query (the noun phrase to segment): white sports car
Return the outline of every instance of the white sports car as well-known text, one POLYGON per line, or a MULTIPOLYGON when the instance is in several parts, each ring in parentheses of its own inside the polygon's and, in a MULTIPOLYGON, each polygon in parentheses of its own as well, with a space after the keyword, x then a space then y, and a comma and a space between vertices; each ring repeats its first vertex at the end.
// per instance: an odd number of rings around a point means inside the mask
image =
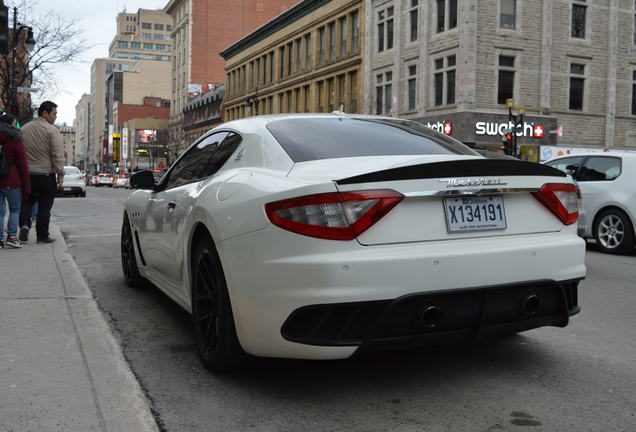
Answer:
POLYGON ((197 352, 204 366, 216 372, 233 367, 246 353, 257 356, 314 359, 343 359, 363 350, 473 342, 486 337, 523 331, 543 326, 567 326, 570 316, 579 312, 576 287, 585 274, 585 243, 577 234, 578 201, 572 179, 557 169, 533 163, 506 159, 486 159, 455 140, 435 132, 418 123, 401 119, 332 113, 296 115, 261 116, 228 122, 208 132, 190 147, 157 184, 148 170, 133 175, 130 186, 137 189, 127 200, 123 217, 121 252, 125 281, 133 287, 149 280, 192 314, 197 352))

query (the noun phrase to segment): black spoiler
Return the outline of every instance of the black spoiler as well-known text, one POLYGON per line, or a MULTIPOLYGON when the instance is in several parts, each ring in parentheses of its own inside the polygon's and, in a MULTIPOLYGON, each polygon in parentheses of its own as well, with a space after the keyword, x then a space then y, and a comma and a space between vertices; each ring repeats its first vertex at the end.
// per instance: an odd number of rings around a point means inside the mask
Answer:
POLYGON ((408 180, 434 178, 458 177, 493 176, 542 176, 567 177, 565 173, 555 168, 537 163, 510 159, 471 159, 467 160, 456 160, 412 165, 379 171, 336 180, 337 184, 341 185, 372 182, 408 180))

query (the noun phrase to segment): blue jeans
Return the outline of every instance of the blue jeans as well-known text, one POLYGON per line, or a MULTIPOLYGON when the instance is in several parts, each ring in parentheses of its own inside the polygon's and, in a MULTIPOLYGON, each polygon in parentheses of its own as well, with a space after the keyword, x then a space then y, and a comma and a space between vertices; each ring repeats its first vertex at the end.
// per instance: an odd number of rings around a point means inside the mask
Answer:
POLYGON ((8 202, 9 206, 9 215, 7 229, 7 237, 11 238, 16 237, 18 227, 21 203, 21 187, 12 187, 8 188, 0 188, 0 239, 2 238, 5 212, 5 198, 8 202))

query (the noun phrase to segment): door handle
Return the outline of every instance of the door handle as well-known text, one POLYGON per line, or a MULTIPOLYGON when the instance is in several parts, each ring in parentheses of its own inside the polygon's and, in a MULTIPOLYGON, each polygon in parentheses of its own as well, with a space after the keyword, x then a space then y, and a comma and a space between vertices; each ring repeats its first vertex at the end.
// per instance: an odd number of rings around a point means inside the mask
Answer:
POLYGON ((171 210, 176 208, 176 202, 169 202, 168 205, 168 209, 170 209, 171 210))

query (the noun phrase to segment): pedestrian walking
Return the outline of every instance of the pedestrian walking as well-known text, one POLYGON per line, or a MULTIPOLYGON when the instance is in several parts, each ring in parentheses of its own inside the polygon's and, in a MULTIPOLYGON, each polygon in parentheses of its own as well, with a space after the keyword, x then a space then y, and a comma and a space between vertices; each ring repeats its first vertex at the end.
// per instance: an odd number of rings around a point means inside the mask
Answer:
POLYGON ((38 117, 29 122, 22 128, 24 145, 28 159, 31 189, 31 193, 27 199, 23 200, 20 215, 20 226, 19 241, 26 242, 29 238, 29 230, 33 204, 38 203, 38 212, 36 222, 36 238, 38 243, 51 243, 57 240, 49 236, 50 212, 54 202, 56 190, 62 187, 64 180, 63 140, 58 129, 54 124, 57 116, 57 105, 50 101, 44 101, 38 109, 38 117))
POLYGON ((15 248, 21 248, 20 241, 16 238, 20 213, 21 200, 29 196, 30 192, 30 184, 28 163, 23 144, 21 131, 15 127, 17 120, 14 116, 8 113, 2 112, 0 116, 0 163, 5 169, 0 168, 0 249, 4 247, 15 248), (3 235, 5 212, 5 200, 8 205, 9 213, 6 231, 6 240, 3 235))

